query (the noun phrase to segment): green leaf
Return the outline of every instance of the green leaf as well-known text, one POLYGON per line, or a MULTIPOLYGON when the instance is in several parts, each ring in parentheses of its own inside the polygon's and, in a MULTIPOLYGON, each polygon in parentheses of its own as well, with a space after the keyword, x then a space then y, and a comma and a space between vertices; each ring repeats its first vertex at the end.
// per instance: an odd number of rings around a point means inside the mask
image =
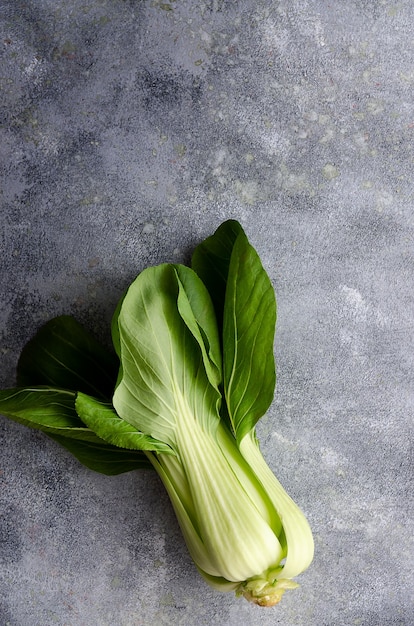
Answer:
POLYGON ((217 389, 222 379, 222 360, 220 343, 216 319, 212 309, 212 303, 208 291, 195 273, 183 265, 176 265, 175 269, 177 277, 178 289, 177 308, 182 319, 199 345, 202 353, 204 366, 210 383, 217 389))
POLYGON ((94 442, 76 440, 57 435, 50 435, 55 441, 61 445, 76 457, 85 466, 94 471, 107 475, 115 475, 139 469, 153 469, 152 465, 145 455, 141 452, 127 450, 115 447, 102 441, 94 442))
POLYGON ((131 453, 108 444, 84 424, 75 410, 76 393, 71 391, 42 387, 28 387, 8 389, 0 391, 0 413, 13 420, 23 425, 40 430, 67 449, 86 466, 96 471, 106 474, 116 474, 134 469, 153 467, 142 452, 131 453))
POLYGON ((239 234, 244 232, 240 224, 235 220, 228 220, 221 224, 214 234, 206 239, 196 247, 192 255, 191 266, 205 284, 213 301, 217 320, 220 330, 222 327, 225 294, 228 274, 231 256, 234 244, 239 234))
POLYGON ((209 346, 210 353, 214 353, 217 340, 217 329, 211 321, 207 324, 205 319, 214 320, 214 310, 203 283, 191 269, 166 264, 144 270, 132 284, 124 298, 117 319, 122 367, 122 376, 114 394, 113 403, 117 413, 143 433, 167 444, 175 450, 177 435, 177 427, 183 415, 199 422, 206 431, 216 428, 218 421, 217 407, 220 399, 219 391, 211 384, 204 367, 203 350, 193 333, 197 326, 205 339, 204 346, 209 346), (202 315, 195 304, 191 312, 190 302, 196 302, 198 296, 206 309, 202 315), (185 285, 190 283, 192 288, 187 290, 185 285), (180 311, 177 305, 180 296, 180 311), (216 331, 212 337, 212 326, 216 331))
POLYGON ((17 370, 17 381, 19 386, 45 385, 67 389, 78 390, 108 400, 112 395, 116 380, 119 364, 116 355, 104 347, 71 316, 61 316, 51 320, 41 327, 37 334, 24 348, 19 360, 17 370))
POLYGON ((249 243, 245 234, 240 232, 233 246, 228 274, 225 300, 223 326, 223 366, 224 388, 229 416, 238 442, 250 431, 267 410, 273 398, 276 379, 273 348, 276 319, 276 302, 273 287, 256 251, 249 243))
POLYGON ((119 417, 113 408, 112 404, 102 402, 85 394, 78 393, 75 404, 76 410, 83 422, 102 439, 115 446, 132 450, 163 452, 167 454, 173 454, 173 451, 166 445, 139 431, 130 424, 119 417))
POLYGON ((229 220, 220 225, 214 234, 201 243, 195 250, 192 259, 192 266, 206 286, 213 301, 219 326, 222 331, 223 361, 223 372, 226 403, 223 403, 221 411, 225 422, 229 421, 239 441, 250 431, 268 408, 273 398, 275 383, 275 372, 273 351, 274 335, 276 319, 276 305, 273 288, 256 252, 249 242, 240 224, 234 220, 229 220))
POLYGON ((0 391, 0 413, 15 421, 27 426, 38 429, 48 434, 61 435, 67 437, 92 441, 97 441, 98 439, 94 432, 87 428, 76 413, 75 406, 76 393, 71 391, 42 387, 28 387, 8 389, 0 391))

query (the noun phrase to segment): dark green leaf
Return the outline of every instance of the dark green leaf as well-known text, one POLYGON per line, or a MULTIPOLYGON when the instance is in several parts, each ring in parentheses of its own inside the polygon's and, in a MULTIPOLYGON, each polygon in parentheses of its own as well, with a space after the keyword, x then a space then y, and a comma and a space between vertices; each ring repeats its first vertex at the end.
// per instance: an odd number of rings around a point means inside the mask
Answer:
POLYGON ((33 339, 25 346, 20 357, 17 370, 17 381, 19 386, 45 385, 67 389, 78 390, 105 399, 110 399, 114 390, 119 364, 116 355, 104 347, 71 316, 61 316, 51 320, 41 327, 33 339))
POLYGON ((276 316, 276 306, 273 288, 256 252, 249 242, 240 224, 234 220, 228 220, 219 227, 214 234, 201 243, 195 250, 192 259, 192 266, 207 287, 213 301, 219 326, 222 330, 222 337, 224 372, 224 383, 227 406, 223 405, 221 411, 224 421, 229 419, 239 441, 256 423, 266 411, 273 398, 275 382, 273 347, 276 316))
POLYGON ((209 237, 196 247, 193 254, 191 263, 192 267, 202 280, 206 286, 212 299, 216 314, 219 330, 222 326, 225 294, 230 261, 231 256, 234 244, 239 234, 244 232, 239 222, 232 220, 228 220, 220 225, 213 235, 209 237))
POLYGON ((230 419, 238 441, 251 430, 266 411, 272 401, 275 387, 274 338, 276 319, 276 304, 273 286, 257 254, 244 233, 240 233, 233 246, 228 275, 225 300, 223 327, 223 370, 225 395, 230 419))
POLYGON ((55 435, 50 436, 70 452, 85 466, 97 472, 107 475, 115 475, 134 470, 141 469, 153 469, 152 465, 144 453, 137 451, 133 451, 115 447, 102 441, 100 442, 90 442, 71 439, 63 436, 55 435))

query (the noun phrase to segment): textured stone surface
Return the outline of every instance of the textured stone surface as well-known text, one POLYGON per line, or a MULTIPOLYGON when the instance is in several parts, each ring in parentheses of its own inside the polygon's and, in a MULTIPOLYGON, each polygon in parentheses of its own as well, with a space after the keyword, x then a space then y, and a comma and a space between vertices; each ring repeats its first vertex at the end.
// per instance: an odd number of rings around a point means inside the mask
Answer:
POLYGON ((6 626, 120 626, 197 625, 408 626, 414 622, 412 571, 413 288, 413 5, 411 0, 392 1, 258 0, 175 0, 4 0, 0 3, 1 37, 0 105, 1 233, 0 281, 1 387, 13 386, 18 352, 43 321, 62 313, 71 313, 106 341, 112 310, 125 287, 143 267, 165 261, 186 261, 192 247, 228 217, 240 219, 270 274, 278 296, 278 386, 274 404, 259 429, 263 452, 278 476, 309 517, 315 535, 316 555, 298 590, 286 594, 278 608, 260 609, 206 587, 191 564, 167 498, 151 472, 108 478, 90 472, 44 436, 1 419, 0 494, 0 624, 6 626))

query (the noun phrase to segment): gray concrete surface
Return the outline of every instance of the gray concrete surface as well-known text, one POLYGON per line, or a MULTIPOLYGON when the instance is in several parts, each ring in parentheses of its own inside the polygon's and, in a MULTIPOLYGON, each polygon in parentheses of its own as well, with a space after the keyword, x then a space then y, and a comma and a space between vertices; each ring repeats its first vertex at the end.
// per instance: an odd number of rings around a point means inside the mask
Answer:
POLYGON ((187 261, 190 249, 228 217, 240 219, 270 274, 277 293, 279 313, 276 347, 278 384, 275 401, 259 429, 263 452, 281 481, 306 512, 315 534, 315 562, 300 579, 301 587, 272 609, 261 609, 205 586, 191 563, 167 498, 156 476, 148 472, 108 478, 89 472, 49 439, 1 418, 0 626, 208 626, 384 626, 413 624, 412 454, 413 398, 413 261, 414 7, 411 0, 257 0, 135 0, 1 0, 0 82, 1 226, 0 287, 1 387, 13 386, 18 352, 43 321, 62 313, 73 314, 107 342, 110 316, 123 289, 143 267, 165 261, 187 261))

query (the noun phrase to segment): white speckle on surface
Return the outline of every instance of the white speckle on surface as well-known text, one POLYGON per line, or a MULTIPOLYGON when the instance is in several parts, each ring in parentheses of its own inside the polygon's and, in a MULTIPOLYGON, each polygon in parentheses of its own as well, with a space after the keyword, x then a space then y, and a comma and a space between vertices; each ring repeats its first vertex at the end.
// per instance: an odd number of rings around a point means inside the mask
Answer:
POLYGON ((344 296, 347 304, 350 308, 352 315, 359 321, 365 322, 369 311, 369 307, 364 300, 361 294, 357 289, 343 285, 342 284, 341 289, 344 296))
POLYGON ((392 193, 388 190, 383 188, 377 192, 376 197, 376 207, 379 212, 381 212, 387 209, 392 207, 395 201, 392 193))
POLYGON ((321 447, 321 459, 325 466, 331 469, 337 469, 339 465, 344 465, 344 460, 340 458, 339 453, 335 449, 327 447, 321 447))
POLYGON ((258 201, 259 197, 259 187, 256 181, 252 180, 246 181, 235 180, 235 190, 238 196, 243 203, 250 205, 254 205, 258 201))
POLYGON ((324 135, 320 138, 319 142, 322 144, 327 143, 333 140, 335 136, 335 132, 334 128, 327 128, 327 129, 324 135))
POLYGON ((155 231, 155 226, 153 223, 149 222, 147 222, 144 226, 142 230, 143 234, 153 234, 155 231))
POLYGON ((378 115, 384 111, 384 104, 381 100, 373 99, 367 103, 367 109, 370 114, 375 116, 378 115))
MULTIPOLYGON (((343 284, 340 288, 345 304, 344 317, 352 320, 353 323, 365 325, 369 324, 374 325, 379 328, 383 328, 389 324, 390 322, 389 316, 384 312, 378 304, 376 306, 366 301, 358 289, 344 285, 343 284)), ((342 328, 343 336, 344 338, 346 335, 346 331, 342 328)))
POLYGON ((329 181, 333 180, 339 176, 340 174, 339 168, 334 165, 330 163, 327 163, 322 169, 322 173, 324 178, 329 181))

